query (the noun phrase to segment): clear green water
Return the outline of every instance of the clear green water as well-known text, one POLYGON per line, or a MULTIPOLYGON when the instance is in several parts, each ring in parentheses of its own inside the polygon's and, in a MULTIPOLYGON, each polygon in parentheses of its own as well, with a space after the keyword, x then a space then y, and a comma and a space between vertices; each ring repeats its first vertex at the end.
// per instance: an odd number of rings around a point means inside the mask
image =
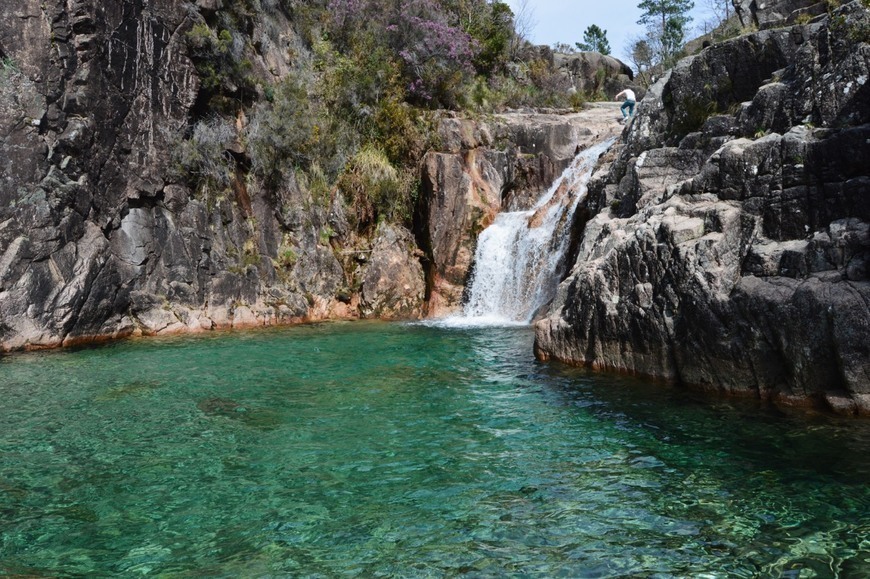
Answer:
POLYGON ((249 333, 129 342, 93 349, 0 357, 0 575, 123 576, 282 576, 753 577, 870 577, 870 424, 782 414, 750 405, 695 400, 684 392, 533 361, 529 328, 453 330, 415 325, 355 323, 318 325, 249 333))

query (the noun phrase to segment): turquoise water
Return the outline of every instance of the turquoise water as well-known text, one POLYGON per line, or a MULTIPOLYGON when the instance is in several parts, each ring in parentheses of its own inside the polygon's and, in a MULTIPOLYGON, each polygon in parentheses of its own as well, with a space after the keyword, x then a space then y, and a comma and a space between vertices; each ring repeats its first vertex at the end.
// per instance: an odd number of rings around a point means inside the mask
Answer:
POLYGON ((688 393, 533 361, 529 328, 464 330, 400 324, 343 323, 234 334, 124 342, 101 348, 0 357, 0 398, 3 408, 0 436, 0 575, 220 577, 308 576, 725 577, 868 577, 870 568, 870 424, 820 416, 788 415, 749 404, 697 400, 688 393))

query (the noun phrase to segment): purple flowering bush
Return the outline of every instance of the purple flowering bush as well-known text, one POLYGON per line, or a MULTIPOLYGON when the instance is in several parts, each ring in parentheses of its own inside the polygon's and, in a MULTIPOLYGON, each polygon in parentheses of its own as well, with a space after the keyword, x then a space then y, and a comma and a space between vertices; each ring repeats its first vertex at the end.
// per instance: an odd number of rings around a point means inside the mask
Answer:
POLYGON ((190 4, 192 24, 186 34, 188 53, 196 65, 201 78, 198 112, 187 132, 179 138, 179 165, 186 169, 193 187, 217 189, 229 187, 227 175, 257 180, 267 189, 281 182, 291 172, 318 173, 325 189, 342 192, 359 233, 372 232, 380 219, 410 222, 420 159, 437 141, 437 109, 483 112, 518 106, 565 106, 570 104, 564 77, 552 67, 552 58, 525 42, 515 29, 514 14, 505 2, 497 0, 238 0, 207 11, 190 4), (285 47, 286 69, 279 74, 264 67, 262 46, 285 47), (226 137, 216 127, 238 133, 226 137))
POLYGON ((461 28, 458 16, 447 9, 444 3, 438 0, 398 0, 391 2, 380 0, 330 0, 328 8, 332 18, 333 31, 340 48, 362 41, 367 35, 385 43, 400 60, 405 88, 410 101, 429 106, 457 107, 457 90, 475 73, 474 60, 479 50, 479 44, 469 33, 461 28))

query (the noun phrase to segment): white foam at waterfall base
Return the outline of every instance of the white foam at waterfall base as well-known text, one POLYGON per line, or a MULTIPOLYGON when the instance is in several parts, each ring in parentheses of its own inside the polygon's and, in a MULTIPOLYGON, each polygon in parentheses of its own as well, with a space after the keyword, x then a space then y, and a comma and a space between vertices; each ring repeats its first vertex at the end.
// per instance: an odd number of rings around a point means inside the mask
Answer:
POLYGON ((553 299, 565 266, 564 259, 570 240, 569 228, 576 209, 587 193, 587 185, 597 159, 614 143, 613 138, 583 150, 549 190, 542 195, 530 211, 502 212, 479 236, 468 300, 461 314, 429 322, 446 327, 521 326, 531 323, 536 313, 553 299), (534 224, 530 223, 537 213, 541 213, 534 224))

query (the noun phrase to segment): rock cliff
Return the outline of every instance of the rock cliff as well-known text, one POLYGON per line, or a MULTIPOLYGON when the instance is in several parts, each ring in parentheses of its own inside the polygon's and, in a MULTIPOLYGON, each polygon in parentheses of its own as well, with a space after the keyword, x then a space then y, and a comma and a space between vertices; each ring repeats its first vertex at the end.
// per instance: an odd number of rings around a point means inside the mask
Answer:
POLYGON ((548 316, 536 324, 536 356, 604 369, 658 377, 707 389, 792 403, 820 402, 842 413, 870 413, 870 164, 870 43, 870 11, 856 0, 801 25, 767 29, 715 45, 683 61, 647 93, 611 167, 591 185, 587 209, 576 226, 584 231, 574 268, 561 287, 548 316))
MULTIPOLYGON (((232 183, 232 197, 201 198, 173 176, 168 154, 200 105, 202 80, 189 53, 189 33, 215 8, 205 1, 200 8, 173 1, 113 3, 15 0, 3 8, 11 16, 0 23, 0 55, 3 59, 0 151, 4 181, 0 187, 0 349, 53 346, 109 337, 279 323, 335 315, 358 315, 343 292, 351 283, 333 248, 331 238, 348 226, 339 204, 314 204, 306 183, 291 177, 272 187, 237 176, 232 183)), ((250 33, 262 49, 251 53, 251 74, 265 83, 285 73, 289 65, 286 36, 294 31, 283 12, 274 11, 250 33)), ((381 286, 366 267, 364 286, 381 286)), ((414 315, 403 301, 402 314, 414 315)))
POLYGON ((311 57, 295 30, 289 2, 255 13, 217 0, 104 3, 91 0, 8 0, 0 30, 0 351, 54 346, 129 335, 199 331, 341 317, 418 318, 426 314, 428 300, 456 305, 473 251, 475 235, 503 202, 521 204, 531 190, 547 187, 590 133, 571 115, 507 115, 478 124, 448 116, 441 121, 442 151, 427 155, 420 174, 423 183, 417 232, 385 222, 362 235, 352 227, 348 201, 285 161, 278 180, 255 177, 243 133, 252 121, 245 116, 301 61, 311 57), (199 131, 230 170, 222 187, 197 189, 173 165, 179 139, 199 131), (227 102, 245 104, 234 118, 212 108, 227 102), (240 53, 232 65, 219 59, 229 50, 240 53), (212 61, 200 58, 210 45, 212 61))

